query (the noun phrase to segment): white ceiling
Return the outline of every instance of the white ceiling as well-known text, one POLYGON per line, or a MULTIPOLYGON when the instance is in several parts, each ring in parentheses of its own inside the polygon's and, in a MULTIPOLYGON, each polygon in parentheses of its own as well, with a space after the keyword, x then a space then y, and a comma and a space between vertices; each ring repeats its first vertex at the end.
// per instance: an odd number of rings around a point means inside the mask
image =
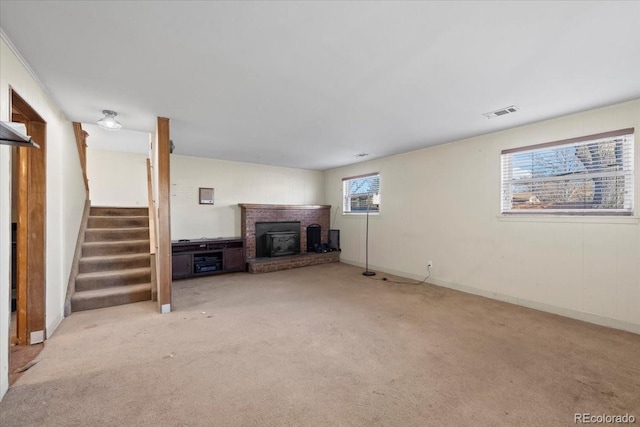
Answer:
POLYGON ((104 2, 98 1, 38 2, 1 0, 0 26, 70 120, 94 124, 104 108, 116 110, 125 129, 153 132, 157 116, 169 117, 177 154, 322 170, 361 161, 355 154, 368 152, 370 159, 430 146, 640 97, 640 2, 154 2, 150 1, 104 2), (514 104, 521 108, 518 113, 488 120, 481 114, 514 104))
POLYGON ((89 135, 87 139, 87 147, 103 150, 126 152, 145 154, 149 153, 150 145, 150 140, 151 134, 148 132, 138 131, 127 129, 122 129, 118 131, 109 131, 101 128, 96 124, 91 124, 83 123, 82 127, 89 135))

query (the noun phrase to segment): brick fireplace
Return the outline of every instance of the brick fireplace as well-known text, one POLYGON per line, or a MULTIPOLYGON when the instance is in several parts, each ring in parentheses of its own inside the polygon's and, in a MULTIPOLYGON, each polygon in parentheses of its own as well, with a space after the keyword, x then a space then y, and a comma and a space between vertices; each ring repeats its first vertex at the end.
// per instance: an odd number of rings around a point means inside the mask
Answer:
POLYGON ((255 273, 279 270, 323 263, 339 261, 339 252, 330 252, 322 254, 312 253, 307 253, 307 238, 306 229, 308 225, 317 224, 321 225, 321 242, 327 242, 330 223, 331 205, 286 205, 264 204, 249 204, 243 203, 239 205, 241 209, 241 232, 246 244, 246 254, 249 272, 255 273), (302 253, 296 255, 284 256, 276 258, 256 258, 256 223, 264 222, 300 222, 299 240, 302 253))

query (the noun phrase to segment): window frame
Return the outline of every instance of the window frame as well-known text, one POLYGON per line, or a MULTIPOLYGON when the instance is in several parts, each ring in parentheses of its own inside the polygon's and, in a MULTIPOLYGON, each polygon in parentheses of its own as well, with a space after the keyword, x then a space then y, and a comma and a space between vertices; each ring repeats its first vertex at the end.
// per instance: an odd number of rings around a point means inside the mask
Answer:
MULTIPOLYGON (((500 164, 500 180, 501 184, 500 203, 500 216, 505 217, 533 216, 592 217, 634 217, 637 204, 635 158, 635 128, 626 128, 613 131, 550 142, 507 149, 501 151, 500 164), (514 208, 513 187, 516 183, 513 177, 513 155, 520 153, 540 153, 553 154, 559 153, 564 148, 580 147, 591 141, 595 142, 624 136, 631 136, 630 147, 623 148, 622 169, 614 176, 621 176, 625 178, 623 189, 630 199, 630 203, 622 208, 572 208, 568 207, 555 209, 551 208, 529 209, 514 208), (504 169, 509 166, 511 170, 504 169)), ((559 182, 568 180, 567 173, 526 179, 531 184, 540 184, 546 182, 559 182)), ((610 173, 598 170, 583 173, 586 180, 610 173)))
POLYGON ((365 215, 368 213, 371 215, 379 215, 381 203, 380 204, 381 194, 381 175, 379 171, 370 173, 347 177, 342 178, 342 215, 365 215), (352 181, 378 176, 378 193, 363 193, 371 196, 373 203, 368 203, 368 209, 352 210, 351 203, 348 204, 349 210, 347 210, 347 202, 351 200, 352 193, 347 194, 348 188, 352 181), (374 208, 371 208, 372 205, 378 205, 374 208), (379 203, 375 203, 376 200, 379 203))

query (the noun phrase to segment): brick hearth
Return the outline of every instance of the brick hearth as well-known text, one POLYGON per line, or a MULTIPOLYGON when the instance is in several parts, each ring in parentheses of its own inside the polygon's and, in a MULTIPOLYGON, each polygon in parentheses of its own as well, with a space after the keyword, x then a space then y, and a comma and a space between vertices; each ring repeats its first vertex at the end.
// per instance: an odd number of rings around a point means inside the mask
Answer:
POLYGON ((257 258, 248 260, 248 272, 253 273, 264 273, 288 269, 335 262, 339 262, 340 258, 340 253, 336 251, 335 252, 319 253, 303 253, 296 255, 272 258, 257 258))
POLYGON ((339 252, 325 254, 306 253, 307 245, 306 227, 312 224, 319 224, 321 228, 321 241, 327 243, 330 220, 331 205, 283 205, 261 204, 247 204, 243 203, 239 205, 241 209, 241 232, 246 244, 246 254, 249 271, 254 273, 293 268, 322 263, 339 261, 339 252), (271 258, 256 258, 255 222, 281 222, 283 221, 300 221, 300 234, 301 254, 291 256, 271 258))

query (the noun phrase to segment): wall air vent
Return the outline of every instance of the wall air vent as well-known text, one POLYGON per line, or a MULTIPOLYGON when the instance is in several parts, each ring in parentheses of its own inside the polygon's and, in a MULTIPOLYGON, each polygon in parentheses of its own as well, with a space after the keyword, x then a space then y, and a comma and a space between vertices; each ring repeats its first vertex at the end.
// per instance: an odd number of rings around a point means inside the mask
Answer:
POLYGON ((482 115, 489 119, 496 117, 498 117, 517 112, 519 110, 517 106, 512 105, 512 106, 502 108, 491 112, 485 113, 482 115))

